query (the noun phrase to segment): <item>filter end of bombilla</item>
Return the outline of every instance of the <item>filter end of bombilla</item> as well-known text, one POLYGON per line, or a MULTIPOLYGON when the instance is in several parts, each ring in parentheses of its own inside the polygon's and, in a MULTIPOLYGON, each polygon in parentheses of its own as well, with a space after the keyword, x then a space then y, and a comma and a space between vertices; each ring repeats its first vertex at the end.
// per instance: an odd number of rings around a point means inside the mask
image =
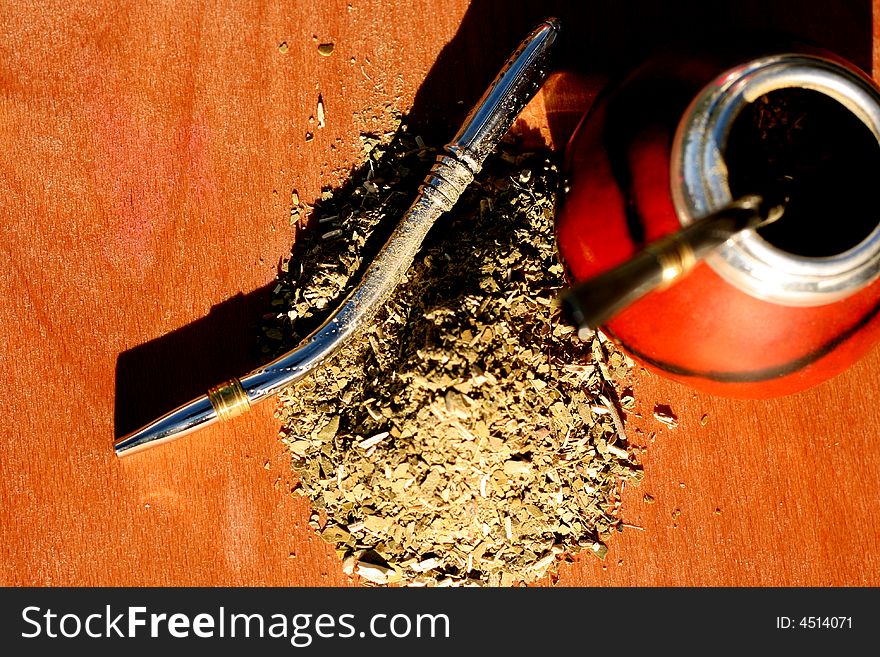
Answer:
POLYGON ((790 201, 790 196, 782 194, 777 195, 767 194, 762 197, 759 213, 763 218, 756 229, 774 223, 782 218, 790 201))
MULTIPOLYGON (((741 229, 756 229, 776 222, 783 216, 786 207, 790 200, 789 195, 778 192, 766 192, 762 194, 751 194, 742 196, 721 210, 718 214, 725 213, 730 216, 735 216, 736 212, 741 212, 745 224, 741 229)), ((741 226, 734 226, 738 230, 741 226)))
POLYGON ((486 158, 495 148, 500 140, 526 105, 534 96, 548 75, 552 47, 561 29, 559 19, 548 18, 537 26, 521 43, 508 59, 499 73, 465 119, 459 131, 446 148, 455 158, 467 164, 475 174, 486 158))

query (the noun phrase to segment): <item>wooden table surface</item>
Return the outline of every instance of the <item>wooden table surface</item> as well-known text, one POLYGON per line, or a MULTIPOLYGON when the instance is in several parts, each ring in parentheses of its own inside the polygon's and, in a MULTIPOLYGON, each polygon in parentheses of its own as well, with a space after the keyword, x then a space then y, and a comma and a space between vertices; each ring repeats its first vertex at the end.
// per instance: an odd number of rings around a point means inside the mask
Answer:
MULTIPOLYGON (((259 361, 253 344, 279 262, 295 238, 289 222, 291 190, 308 203, 342 182, 361 154, 359 133, 389 129, 394 111, 414 113, 413 123, 436 141, 447 138, 518 40, 545 14, 561 15, 567 32, 559 61, 589 74, 602 73, 667 36, 686 39, 710 24, 779 28, 816 40, 869 70, 877 67, 877 3, 739 2, 709 10, 706 3, 560 2, 323 0, 319 2, 17 2, 0 0, 0 383, 0 585, 351 585, 332 549, 307 527, 308 501, 290 494, 294 481, 270 404, 174 443, 120 461, 112 452, 114 436, 259 361), (319 93, 326 109, 326 127, 315 123, 319 93), (335 43, 331 56, 320 56, 317 45, 335 43)), ((638 409, 626 419, 631 436, 646 446, 644 484, 625 489, 622 515, 631 527, 614 537, 605 563, 586 554, 561 568, 560 584, 656 586, 879 585, 880 573, 880 349, 832 381, 795 396, 757 403, 709 397, 636 369, 633 384, 638 409), (679 427, 663 428, 651 415, 656 403, 669 404, 679 417, 679 427)), ((578 101, 546 92, 520 126, 548 136, 546 109, 578 101)))

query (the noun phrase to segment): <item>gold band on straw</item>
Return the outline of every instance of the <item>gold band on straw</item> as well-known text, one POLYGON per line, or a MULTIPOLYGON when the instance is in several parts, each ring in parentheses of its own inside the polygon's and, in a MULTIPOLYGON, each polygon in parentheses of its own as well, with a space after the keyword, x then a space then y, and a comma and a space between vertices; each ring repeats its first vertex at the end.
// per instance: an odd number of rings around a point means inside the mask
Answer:
POLYGON ((224 421, 238 416, 244 413, 250 409, 250 403, 247 395, 238 379, 233 379, 209 389, 207 394, 210 401, 219 418, 224 421))
POLYGON ((668 241, 664 240, 648 247, 648 250, 654 254, 662 270, 662 284, 656 289, 665 289, 692 269, 697 261, 692 247, 685 241, 673 238, 668 241))

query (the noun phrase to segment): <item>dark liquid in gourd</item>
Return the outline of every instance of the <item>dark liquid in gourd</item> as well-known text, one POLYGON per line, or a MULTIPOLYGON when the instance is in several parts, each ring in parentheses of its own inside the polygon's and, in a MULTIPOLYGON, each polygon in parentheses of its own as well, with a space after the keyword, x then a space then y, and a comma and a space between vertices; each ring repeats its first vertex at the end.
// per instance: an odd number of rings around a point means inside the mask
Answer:
POLYGON ((836 100, 816 91, 794 88, 770 92, 745 107, 735 119, 729 135, 725 158, 728 168, 730 189, 734 198, 747 194, 768 195, 772 198, 789 198, 783 218, 758 230, 759 234, 776 247, 799 256, 819 257, 839 254, 855 246, 867 237, 880 221, 880 147, 876 138, 866 125, 836 100))

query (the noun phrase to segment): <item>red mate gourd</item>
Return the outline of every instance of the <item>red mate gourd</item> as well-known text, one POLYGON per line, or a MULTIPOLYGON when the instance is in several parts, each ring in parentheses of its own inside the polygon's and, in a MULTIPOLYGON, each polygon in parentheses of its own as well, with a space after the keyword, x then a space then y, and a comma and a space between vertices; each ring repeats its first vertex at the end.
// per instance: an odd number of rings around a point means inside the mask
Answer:
POLYGON ((571 283, 586 280, 627 261, 646 246, 746 194, 783 193, 790 199, 782 219, 774 224, 735 235, 670 287, 649 293, 606 322, 602 329, 647 367, 699 389, 725 396, 760 398, 797 392, 833 377, 869 350, 880 335, 880 206, 875 188, 880 179, 880 91, 870 78, 850 64, 829 53, 785 51, 736 60, 671 55, 654 58, 599 98, 579 125, 567 147, 565 191, 557 219, 558 249, 571 283))

